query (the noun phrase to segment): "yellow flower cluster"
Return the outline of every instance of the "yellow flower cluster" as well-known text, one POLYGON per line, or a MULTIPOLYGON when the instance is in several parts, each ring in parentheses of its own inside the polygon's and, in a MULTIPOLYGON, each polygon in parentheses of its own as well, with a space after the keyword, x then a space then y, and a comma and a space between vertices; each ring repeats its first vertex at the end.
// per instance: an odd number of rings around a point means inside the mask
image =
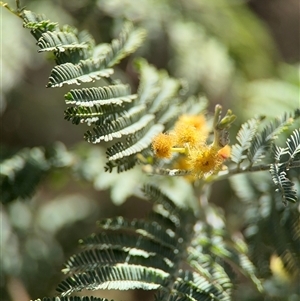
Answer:
POLYGON ((226 145, 223 149, 219 149, 211 145, 203 145, 202 147, 196 148, 192 148, 188 157, 188 161, 193 173, 200 178, 206 175, 212 174, 222 169, 223 162, 230 156, 230 147, 226 145))
POLYGON ((192 147, 198 145, 202 143, 206 140, 208 133, 208 129, 206 125, 206 121, 204 115, 181 115, 175 125, 174 130, 172 133, 175 137, 175 143, 177 147, 185 147, 187 146, 192 147))
POLYGON ((208 129, 204 115, 181 115, 173 128, 175 129, 169 133, 162 133, 156 136, 153 140, 152 147, 156 156, 159 158, 171 158, 173 152, 178 152, 183 154, 183 156, 179 156, 175 163, 175 167, 181 169, 190 170, 193 176, 199 178, 216 172, 222 169, 223 162, 230 156, 230 147, 226 146, 222 148, 214 145, 208 145, 206 142, 208 135, 208 129))
POLYGON ((163 133, 160 133, 154 138, 152 143, 152 147, 154 151, 156 156, 159 158, 171 158, 172 156, 172 148, 174 144, 174 137, 171 135, 163 133))

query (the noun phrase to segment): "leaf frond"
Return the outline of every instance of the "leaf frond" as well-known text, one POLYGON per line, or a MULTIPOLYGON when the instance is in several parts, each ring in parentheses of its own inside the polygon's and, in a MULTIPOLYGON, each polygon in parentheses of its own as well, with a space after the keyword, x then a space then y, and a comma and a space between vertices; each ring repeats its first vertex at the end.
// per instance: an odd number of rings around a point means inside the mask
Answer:
POLYGON ((108 161, 115 161, 122 158, 137 154, 146 149, 149 149, 153 139, 156 135, 163 131, 163 125, 159 124, 149 124, 150 125, 141 130, 129 136, 124 143, 122 142, 118 142, 111 147, 107 149, 108 161))
POLYGON ((138 70, 140 74, 140 83, 138 89, 139 104, 146 104, 151 103, 152 99, 156 96, 159 91, 160 76, 158 71, 157 70, 154 66, 150 65, 144 60, 138 59, 140 60, 136 60, 136 65, 138 70))
POLYGON ((238 143, 232 146, 231 157, 232 161, 238 164, 239 164, 247 157, 245 153, 249 148, 251 145, 252 140, 254 137, 257 131, 261 119, 255 118, 254 118, 241 125, 240 129, 237 134, 237 139, 238 143))
POLYGON ((160 269, 148 268, 141 266, 132 265, 124 263, 114 266, 106 266, 82 273, 76 274, 63 280, 58 286, 56 290, 63 296, 69 295, 74 292, 78 292, 84 289, 93 290, 113 289, 124 290, 135 289, 152 290, 156 289, 165 284, 168 274, 161 270, 160 269))
POLYGON ((65 99, 67 104, 75 104, 78 106, 91 107, 97 105, 120 105, 126 102, 131 103, 137 96, 131 93, 129 85, 118 84, 120 85, 114 85, 96 88, 92 88, 74 89, 69 92, 65 95, 65 99))
POLYGON ((283 203, 287 205, 287 202, 291 202, 295 203, 297 200, 297 192, 294 187, 294 183, 290 181, 287 177, 287 174, 285 170, 280 171, 280 167, 276 164, 271 164, 270 169, 271 176, 273 181, 276 186, 278 191, 280 191, 281 194, 283 199, 283 203))
POLYGON ((65 115, 65 119, 75 124, 83 123, 87 123, 89 126, 93 124, 105 124, 113 120, 117 119, 120 114, 122 114, 131 107, 131 103, 124 103, 123 105, 119 106, 108 105, 88 107, 70 107, 66 109, 64 113, 65 115))
POLYGON ((223 267, 211 256, 207 254, 200 252, 192 247, 188 247, 188 262, 195 270, 197 272, 204 277, 210 282, 217 283, 214 285, 220 285, 223 291, 225 291, 230 295, 232 287, 232 283, 228 275, 223 267))
POLYGON ((132 135, 141 130, 145 128, 148 124, 154 120, 154 115, 148 114, 147 115, 143 115, 137 122, 130 125, 122 129, 120 128, 121 129, 115 131, 114 128, 118 127, 121 124, 117 122, 121 119, 117 119, 114 123, 111 124, 107 123, 105 127, 103 126, 99 126, 95 128, 94 129, 95 135, 89 135, 89 138, 87 135, 84 137, 88 137, 87 141, 90 142, 94 143, 98 143, 101 141, 110 141, 117 138, 121 138, 128 135, 132 135))
POLYGON ((86 60, 81 60, 78 64, 74 64, 69 62, 56 66, 52 69, 47 87, 61 87, 66 84, 70 85, 75 84, 79 85, 83 83, 92 82, 100 79, 104 77, 108 77, 113 74, 113 69, 107 67, 106 63, 104 59, 88 59, 86 60))
POLYGON ((295 129, 288 139, 287 140, 286 142, 287 146, 287 151, 289 156, 288 163, 291 163, 295 158, 297 156, 300 154, 300 129, 295 129))
POLYGON ((290 180, 288 175, 290 167, 291 167, 295 158, 299 156, 300 150, 300 129, 295 129, 291 135, 286 139, 286 147, 284 148, 274 145, 273 149, 274 157, 275 162, 270 165, 270 173, 273 181, 276 187, 276 191, 278 191, 281 193, 283 202, 285 205, 289 202, 296 202, 298 198, 297 195, 297 191, 293 182, 290 180))
POLYGON ((274 159, 276 163, 279 163, 281 160, 282 156, 286 154, 287 153, 287 149, 285 148, 280 147, 276 145, 274 145, 273 149, 274 159))
POLYGON ((156 222, 152 221, 139 220, 135 219, 131 221, 126 220, 122 217, 118 217, 111 219, 105 219, 99 222, 98 226, 102 229, 114 231, 118 230, 124 230, 139 234, 159 243, 160 244, 173 250, 175 250, 177 247, 178 234, 166 228, 162 228, 161 225, 156 222))
POLYGON ((123 58, 136 51, 137 48, 141 45, 145 38, 146 34, 145 29, 135 29, 132 23, 129 22, 125 23, 121 32, 118 38, 113 40, 111 44, 111 50, 107 53, 106 58, 108 67, 111 67, 119 63, 123 58))
POLYGON ((81 273, 83 272, 92 271, 96 268, 100 268, 106 266, 119 265, 124 264, 137 265, 147 267, 151 267, 157 269, 161 269, 167 272, 173 272, 172 268, 173 264, 169 261, 166 262, 163 257, 159 256, 155 253, 148 252, 147 250, 142 250, 137 248, 118 250, 112 250, 106 249, 102 250, 93 248, 72 256, 65 265, 66 266, 63 270, 64 273, 73 274, 81 273))
POLYGON ((126 112, 125 112, 119 117, 111 121, 109 119, 104 125, 99 125, 93 128, 94 133, 89 130, 85 135, 85 139, 89 142, 94 143, 98 143, 102 141, 110 141, 117 138, 121 138, 122 136, 132 134, 146 126, 147 123, 141 122, 141 118, 144 116, 146 108, 143 104, 139 106, 135 106, 130 109, 126 112))
POLYGON ((189 248, 190 260, 192 260, 192 266, 196 267, 198 272, 209 280, 210 274, 213 273, 214 279, 218 279, 220 276, 220 283, 224 282, 224 289, 228 295, 231 286, 226 275, 227 271, 219 267, 215 262, 221 263, 223 268, 225 263, 229 263, 237 268, 240 272, 248 277, 256 286, 259 291, 262 291, 262 285, 256 274, 256 268, 250 260, 245 251, 241 246, 243 242, 236 243, 228 238, 227 231, 215 229, 211 226, 202 224, 198 222, 200 228, 198 230, 192 242, 192 248, 189 248), (211 244, 211 240, 217 240, 219 244, 211 244))
POLYGON ((74 33, 69 31, 65 32, 60 31, 54 32, 49 31, 44 33, 43 33, 41 37, 36 44, 41 48, 37 51, 40 52, 64 52, 67 50, 82 49, 86 49, 90 46, 86 43, 80 43, 77 37, 74 33))
POLYGON ((94 234, 80 241, 82 248, 87 250, 91 249, 104 250, 123 250, 132 254, 142 254, 147 255, 147 253, 151 254, 155 254, 160 257, 166 258, 172 263, 178 252, 171 250, 169 247, 161 245, 159 241, 155 241, 149 236, 142 235, 136 231, 133 233, 128 232, 124 233, 115 231, 106 231, 98 234, 94 234))
MULTIPOLYGON (((151 113, 156 113, 159 111, 168 104, 169 105, 171 100, 177 94, 180 87, 180 83, 177 79, 170 78, 165 74, 164 73, 161 77, 160 88, 159 92, 153 100, 152 99, 150 110, 151 113)), ((160 122, 159 119, 158 122, 160 122)))
MULTIPOLYGON (((140 84, 138 90, 138 102, 141 104, 145 104, 149 108, 149 112, 157 115, 157 122, 162 123, 166 122, 171 118, 172 114, 169 110, 170 106, 170 101, 175 109, 178 103, 178 99, 176 97, 181 87, 180 81, 169 77, 166 72, 160 71, 143 60, 138 60, 137 64, 141 79, 140 80, 140 84)), ((175 110, 173 114, 179 111, 175 110)))
POLYGON ((289 124, 293 121, 292 114, 284 114, 282 118, 278 118, 271 122, 263 129, 262 133, 257 133, 254 137, 250 146, 247 153, 247 157, 249 161, 251 166, 256 163, 260 161, 265 157, 266 153, 271 147, 272 143, 278 136, 282 131, 286 129, 289 124))
POLYGON ((46 20, 44 15, 34 13, 34 12, 26 10, 22 10, 21 16, 23 20, 23 26, 26 28, 30 29, 31 33, 35 38, 37 40, 42 37, 42 34, 46 32, 50 32, 58 30, 58 24, 55 22, 51 22, 48 20, 46 20))
MULTIPOLYGON (((133 155, 128 156, 123 158, 112 161, 107 161, 105 167, 105 171, 112 172, 114 168, 117 168, 117 172, 120 173, 131 169, 134 168, 139 161, 136 155, 133 154, 133 155)), ((143 150, 140 154, 144 155, 144 151, 143 150)))

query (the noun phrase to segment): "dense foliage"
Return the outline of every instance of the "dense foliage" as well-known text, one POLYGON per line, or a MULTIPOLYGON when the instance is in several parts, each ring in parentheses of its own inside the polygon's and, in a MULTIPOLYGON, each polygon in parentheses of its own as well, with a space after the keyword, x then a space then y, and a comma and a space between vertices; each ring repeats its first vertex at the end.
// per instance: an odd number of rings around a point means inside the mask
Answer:
MULTIPOLYGON (((98 1, 101 8, 117 26, 118 34, 108 43, 97 44, 88 31, 50 21, 46 17, 20 7, 17 0, 17 10, 0 3, 22 19, 24 27, 29 29, 41 53, 49 53, 56 63, 50 73, 47 88, 64 88, 75 84, 83 87, 64 90, 67 107, 64 111, 65 119, 85 130, 85 144, 69 150, 59 142, 50 147, 29 147, 14 151, 4 147, 1 156, 1 203, 12 212, 24 212, 29 216, 27 220, 14 221, 13 214, 2 213, 5 226, 3 246, 16 251, 9 237, 10 228, 16 227, 14 239, 20 244, 25 240, 26 253, 18 257, 22 263, 18 264, 8 252, 4 252, 3 277, 8 284, 13 275, 18 278, 27 273, 29 264, 37 261, 38 249, 54 240, 56 231, 64 225, 89 218, 94 207, 88 208, 84 201, 56 201, 56 210, 43 210, 30 220, 31 210, 39 210, 39 205, 35 206, 34 194, 40 183, 58 174, 70 176, 79 181, 93 182, 96 188, 110 189, 114 203, 122 203, 130 196, 135 196, 141 202, 149 201, 151 205, 147 217, 130 219, 122 216, 100 219, 97 223, 97 232, 80 240, 81 250, 68 259, 63 270, 65 277, 56 288, 57 297, 47 297, 42 300, 108 300, 97 296, 74 297, 69 295, 84 290, 155 290, 155 300, 278 300, 294 301, 300 294, 297 284, 300 274, 299 172, 300 162, 300 150, 299 107, 295 98, 286 105, 277 104, 285 109, 281 116, 243 116, 238 104, 233 112, 229 109, 224 113, 221 105, 215 105, 214 113, 210 113, 208 100, 198 92, 204 92, 215 101, 229 88, 228 78, 234 78, 234 68, 239 71, 236 87, 250 89, 252 85, 265 85, 264 81, 258 82, 261 75, 272 74, 272 59, 268 55, 268 35, 264 33, 252 40, 236 18, 230 24, 248 48, 244 51, 238 48, 230 37, 226 37, 218 26, 212 28, 210 18, 203 18, 202 31, 195 32, 197 21, 192 9, 197 9, 196 1, 189 2, 192 7, 178 7, 166 1, 157 4, 159 13, 146 15, 148 2, 142 3, 140 12, 130 0, 121 12, 118 1, 98 1), (153 21, 163 26, 173 48, 174 58, 168 72, 157 68, 145 59, 137 58, 131 61, 126 58, 136 52, 139 46, 151 50, 145 27, 149 35, 158 30, 153 21), (220 86, 213 88, 204 73, 205 59, 198 63, 201 48, 213 53, 207 64, 216 60, 223 61, 223 77, 212 78, 212 82, 220 86), (213 200, 213 188, 221 181, 228 183, 226 195, 218 194, 219 202, 213 200), (236 59, 236 66, 232 65, 224 51, 225 44, 236 59), (161 16, 161 3, 167 7, 171 15, 161 16), (125 61, 132 78, 119 66, 125 61), (67 210, 77 204, 82 210, 71 213, 67 210), (179 14, 189 11, 189 21, 179 14), (60 210, 58 221, 50 217, 60 210), (245 117, 237 132, 235 124, 245 117), (28 198, 32 198, 32 208, 27 208, 28 198), (122 21, 119 16, 126 17, 132 21, 122 21), (27 239, 26 234, 31 231, 34 235, 27 239), (191 36, 200 33, 197 40, 191 36), (242 294, 245 287, 248 294, 242 294)), ((238 13, 243 13, 247 22, 258 27, 242 5, 237 12, 224 4, 224 23, 238 13)), ((56 243, 43 251, 61 254, 60 245, 56 243)), ((40 273, 44 276, 54 272, 46 265, 40 273)), ((203 2, 208 12, 213 8, 203 2)), ((65 181, 58 176, 57 182, 65 181)))

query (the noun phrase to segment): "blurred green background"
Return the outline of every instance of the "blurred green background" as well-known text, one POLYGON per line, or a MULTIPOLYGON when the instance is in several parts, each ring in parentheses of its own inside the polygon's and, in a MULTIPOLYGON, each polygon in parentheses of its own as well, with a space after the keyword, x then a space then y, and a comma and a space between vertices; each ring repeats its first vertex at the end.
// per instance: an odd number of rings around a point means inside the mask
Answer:
MULTIPOLYGON (((77 170, 69 163, 51 172, 45 177, 32 197, 25 200, 16 200, 8 204, 1 204, 0 277, 0 296, 3 301, 10 300, 23 301, 54 294, 54 289, 62 276, 60 272, 63 263, 70 254, 76 253, 78 239, 95 231, 95 221, 102 217, 121 215, 140 218, 150 208, 131 196, 125 203, 126 195, 118 192, 125 182, 117 183, 99 170, 103 160, 103 151, 98 147, 83 141, 84 128, 65 121, 63 113, 66 107, 63 96, 70 88, 46 89, 47 80, 54 63, 47 55, 37 53, 37 47, 29 31, 22 27, 22 21, 5 9, 1 7, 1 95, 1 157, 10 151, 17 151, 25 147, 48 146, 60 141, 59 147, 66 151, 66 162, 72 162, 74 153, 81 160, 77 170), (104 189, 111 186, 116 188, 109 191, 104 189)), ((135 55, 144 57, 158 68, 164 68, 173 76, 183 78, 187 81, 190 94, 203 94, 208 97, 210 111, 218 103, 233 110, 238 119, 233 129, 232 138, 242 122, 258 113, 274 116, 299 107, 299 60, 300 49, 299 2, 295 0, 175 0, 115 0, 55 1, 38 0, 34 1, 21 1, 21 5, 38 13, 43 13, 51 20, 89 30, 97 43, 110 42, 119 31, 122 21, 126 18, 147 29, 148 35, 145 43, 135 55)), ((232 207, 223 202, 225 193, 231 199, 231 192, 226 183, 218 183, 218 189, 213 193, 212 201, 222 206, 234 228, 241 223, 234 218, 239 213, 231 211, 232 207)), ((116 71, 115 77, 131 84, 134 92, 138 84, 137 75, 132 66, 133 56, 122 62, 116 71)), ((122 300, 151 300, 152 293, 136 292, 107 293, 101 296, 118 298, 122 300)), ((14 1, 8 1, 9 6, 14 7, 14 1)))

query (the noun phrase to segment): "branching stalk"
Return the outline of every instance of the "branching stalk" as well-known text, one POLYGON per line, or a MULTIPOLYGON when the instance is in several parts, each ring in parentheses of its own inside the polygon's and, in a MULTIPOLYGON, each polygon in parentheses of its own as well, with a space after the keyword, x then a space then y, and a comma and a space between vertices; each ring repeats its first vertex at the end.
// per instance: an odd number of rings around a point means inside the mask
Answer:
MULTIPOLYGON (((213 175, 207 178, 205 182, 210 182, 222 180, 229 178, 229 177, 234 175, 239 174, 250 172, 254 172, 265 171, 270 169, 271 164, 260 164, 262 165, 258 165, 244 168, 236 168, 229 170, 223 171, 217 174, 218 175, 213 175)), ((298 160, 289 165, 288 161, 280 164, 286 167, 287 169, 298 168, 300 167, 300 160, 298 160)))

